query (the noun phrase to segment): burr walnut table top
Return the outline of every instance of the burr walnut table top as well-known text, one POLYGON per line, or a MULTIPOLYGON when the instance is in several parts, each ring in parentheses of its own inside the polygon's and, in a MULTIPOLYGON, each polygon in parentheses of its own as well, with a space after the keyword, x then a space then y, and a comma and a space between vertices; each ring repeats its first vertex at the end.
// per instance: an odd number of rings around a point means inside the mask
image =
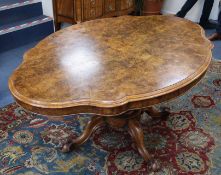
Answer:
POLYGON ((205 73, 211 60, 211 54, 212 44, 206 39, 202 28, 192 22, 172 16, 160 16, 140 17, 124 16, 124 17, 101 19, 75 25, 62 30, 51 35, 42 41, 35 47, 25 53, 23 63, 18 67, 10 78, 9 83, 9 87, 14 97, 18 103, 26 109, 34 112, 49 115, 64 115, 78 113, 93 113, 103 115, 117 115, 130 110, 144 108, 175 97, 186 91, 199 81, 205 73))

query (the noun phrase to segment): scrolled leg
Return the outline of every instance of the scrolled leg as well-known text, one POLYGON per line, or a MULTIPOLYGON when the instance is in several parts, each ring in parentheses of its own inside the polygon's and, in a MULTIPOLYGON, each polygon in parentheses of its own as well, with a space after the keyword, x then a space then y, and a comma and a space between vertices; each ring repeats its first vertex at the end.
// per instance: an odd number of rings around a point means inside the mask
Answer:
POLYGON ((144 142, 144 136, 143 131, 140 126, 139 121, 135 119, 130 119, 128 123, 129 131, 130 134, 133 140, 135 141, 139 152, 144 159, 145 161, 149 161, 151 158, 150 154, 148 152, 145 147, 144 142))
POLYGON ((83 133, 79 137, 74 140, 70 140, 65 144, 64 144, 62 148, 62 152, 67 153, 65 152, 70 152, 72 147, 81 145, 82 144, 86 142, 94 131, 99 127, 105 123, 102 117, 98 116, 93 116, 95 117, 92 117, 91 121, 88 122, 83 133))
POLYGON ((155 171, 159 170, 160 166, 158 162, 155 160, 154 160, 145 147, 144 142, 144 136, 142 128, 140 127, 139 118, 132 118, 134 119, 130 119, 128 123, 129 131, 129 132, 131 135, 136 144, 138 151, 145 161, 148 162, 149 166, 150 166, 151 170, 155 171))

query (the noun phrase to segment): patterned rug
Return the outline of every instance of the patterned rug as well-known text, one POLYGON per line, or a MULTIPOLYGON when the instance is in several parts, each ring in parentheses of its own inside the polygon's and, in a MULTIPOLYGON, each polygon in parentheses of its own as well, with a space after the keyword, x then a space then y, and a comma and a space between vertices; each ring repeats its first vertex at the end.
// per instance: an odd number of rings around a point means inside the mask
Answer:
POLYGON ((86 115, 78 115, 65 117, 64 122, 54 121, 50 121, 45 117, 39 116, 26 112, 21 108, 15 104, 11 104, 0 110, 0 173, 4 175, 12 174, 21 175, 39 175, 48 174, 55 175, 59 174, 76 175, 173 175, 221 175, 221 62, 213 61, 205 78, 195 87, 183 96, 161 105, 171 107, 172 113, 167 121, 152 121, 150 117, 146 115, 142 116, 141 123, 145 132, 145 143, 147 148, 162 165, 162 169, 158 172, 151 172, 148 166, 139 155, 126 129, 117 130, 112 128, 101 127, 94 133, 89 141, 69 154, 64 154, 59 151, 59 148, 68 137, 75 137, 81 133, 90 116, 86 115))

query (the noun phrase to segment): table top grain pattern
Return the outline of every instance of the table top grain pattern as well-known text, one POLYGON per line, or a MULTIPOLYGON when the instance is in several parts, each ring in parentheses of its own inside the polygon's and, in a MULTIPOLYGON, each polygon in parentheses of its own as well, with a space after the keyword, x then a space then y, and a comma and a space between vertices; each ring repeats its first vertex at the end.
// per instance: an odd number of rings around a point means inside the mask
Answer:
POLYGON ((129 16, 100 19, 79 24, 66 28, 51 35, 42 41, 32 49, 25 53, 22 64, 16 69, 10 78, 9 83, 9 87, 16 101, 30 110, 46 114, 65 114, 83 112, 96 113, 108 115, 120 113, 133 108, 138 108, 153 104, 166 100, 169 93, 172 99, 172 93, 189 85, 202 76, 206 71, 212 58, 211 51, 212 45, 206 38, 203 29, 198 25, 186 20, 171 16, 143 16, 139 17, 129 16), (55 112, 45 112, 44 109, 51 110, 55 112), (103 112, 107 109, 110 112, 103 112), (56 112, 57 108, 60 112, 56 112))

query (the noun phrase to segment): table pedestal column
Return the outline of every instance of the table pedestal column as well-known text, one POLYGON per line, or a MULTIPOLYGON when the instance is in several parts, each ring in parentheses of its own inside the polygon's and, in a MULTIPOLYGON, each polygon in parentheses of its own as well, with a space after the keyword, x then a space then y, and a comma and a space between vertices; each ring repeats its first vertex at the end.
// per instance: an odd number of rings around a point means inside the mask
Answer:
POLYGON ((144 159, 146 162, 150 163, 150 167, 155 171, 155 170, 159 169, 159 164, 154 160, 145 147, 144 142, 144 136, 143 131, 140 125, 140 119, 143 112, 145 112, 153 118, 156 118, 165 120, 169 115, 169 109, 165 108, 160 112, 153 108, 154 107, 150 107, 145 110, 137 110, 128 112, 124 114, 118 116, 108 117, 96 116, 92 117, 91 121, 88 122, 81 136, 74 140, 69 140, 62 148, 62 152, 67 152, 71 151, 74 147, 82 144, 86 142, 94 131, 99 127, 102 125, 107 124, 111 126, 111 127, 118 128, 124 127, 126 125, 128 126, 128 130, 132 138, 136 144, 138 150, 140 154, 144 159))

